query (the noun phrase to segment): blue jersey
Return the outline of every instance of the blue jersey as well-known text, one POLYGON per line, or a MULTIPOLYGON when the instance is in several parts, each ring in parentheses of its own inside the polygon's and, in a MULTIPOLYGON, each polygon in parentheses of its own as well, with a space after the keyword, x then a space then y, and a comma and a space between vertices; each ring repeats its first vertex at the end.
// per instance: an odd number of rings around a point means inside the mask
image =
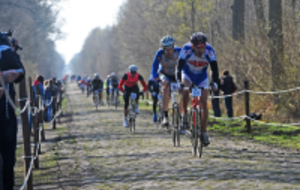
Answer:
POLYGON ((185 45, 181 51, 180 55, 180 59, 182 59, 186 61, 182 70, 183 73, 187 75, 193 80, 197 80, 197 81, 206 79, 208 77, 207 74, 207 69, 210 62, 216 61, 216 56, 214 51, 210 44, 206 43, 206 50, 202 57, 197 57, 193 51, 192 50, 191 44, 190 42, 185 45))
POLYGON ((168 75, 175 75, 175 72, 178 60, 180 55, 181 49, 180 47, 175 47, 174 50, 174 54, 173 58, 169 59, 165 54, 163 49, 159 49, 156 53, 155 57, 154 57, 152 66, 151 71, 151 73, 149 81, 153 81, 157 78, 159 77, 159 73, 161 72, 168 75))

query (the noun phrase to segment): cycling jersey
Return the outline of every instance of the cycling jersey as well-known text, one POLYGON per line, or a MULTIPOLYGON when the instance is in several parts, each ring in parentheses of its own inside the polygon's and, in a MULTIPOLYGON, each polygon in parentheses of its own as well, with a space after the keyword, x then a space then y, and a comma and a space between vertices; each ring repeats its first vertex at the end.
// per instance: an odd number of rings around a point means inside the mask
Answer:
POLYGON ((93 90, 102 90, 103 86, 103 81, 100 79, 98 79, 94 78, 91 83, 92 85, 93 90))
POLYGON ((207 71, 208 65, 211 64, 212 69, 214 76, 213 75, 214 80, 218 80, 218 69, 216 61, 216 56, 214 51, 210 44, 206 43, 206 50, 202 56, 203 57, 200 57, 196 56, 191 46, 192 45, 189 41, 183 48, 180 54, 180 61, 178 67, 179 73, 181 69, 181 71, 184 77, 189 79, 193 82, 199 84, 203 82, 208 78, 207 71), (180 63, 182 61, 185 63, 183 64, 180 63))
POLYGON ((147 90, 147 86, 143 78, 140 74, 136 73, 135 76, 132 76, 130 72, 129 72, 125 74, 121 80, 118 87, 122 92, 124 92, 123 85, 125 85, 125 90, 126 88, 130 88, 136 86, 139 80, 142 84, 144 88, 144 92, 145 91, 147 90))
POLYGON ((118 78, 113 79, 112 77, 109 82, 109 87, 112 88, 118 88, 119 81, 118 78))
POLYGON ((108 78, 106 78, 104 84, 104 88, 107 89, 109 88, 110 77, 108 78))
POLYGON ((159 74, 160 73, 161 73, 172 76, 175 75, 176 66, 180 55, 181 49, 180 47, 175 47, 174 50, 174 55, 172 59, 169 59, 165 54, 163 49, 160 49, 157 51, 153 61, 151 72, 150 80, 153 81, 158 78, 159 74))

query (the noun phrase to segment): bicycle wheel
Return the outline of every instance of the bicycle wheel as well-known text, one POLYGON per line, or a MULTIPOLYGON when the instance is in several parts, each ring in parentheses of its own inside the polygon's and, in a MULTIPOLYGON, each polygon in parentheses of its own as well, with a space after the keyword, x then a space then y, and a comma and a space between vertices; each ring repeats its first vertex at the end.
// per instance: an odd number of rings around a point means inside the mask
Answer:
POLYGON ((97 94, 96 97, 95 104, 96 110, 98 110, 99 98, 97 94))
POLYGON ((116 110, 118 105, 117 100, 117 94, 116 91, 114 95, 115 108, 116 110))
POLYGON ((196 109, 192 112, 191 117, 192 115, 191 120, 192 124, 193 122, 192 129, 192 153, 195 157, 197 155, 198 141, 198 132, 197 134, 198 128, 198 117, 196 117, 198 114, 198 110, 196 109))
POLYGON ((175 146, 180 147, 180 134, 179 117, 179 110, 177 106, 173 106, 172 111, 173 109, 172 114, 172 127, 173 125, 172 136, 173 142, 174 148, 175 146))
MULTIPOLYGON (((170 136, 172 136, 173 146, 176 147, 176 143, 177 133, 176 135, 177 131, 177 127, 175 123, 175 113, 176 115, 175 111, 172 111, 172 127, 173 127, 172 131, 172 135, 170 136)), ((174 110, 174 103, 172 106, 172 110, 174 110)))
POLYGON ((176 115, 175 119, 175 123, 177 127, 177 135, 176 133, 177 137, 177 146, 180 147, 180 135, 181 131, 180 126, 180 114, 178 106, 176 109, 176 113, 175 117, 176 115))
POLYGON ((132 132, 132 119, 130 115, 129 120, 129 131, 132 132))
POLYGON ((135 129, 136 126, 135 119, 133 116, 132 121, 133 119, 132 124, 133 128, 133 132, 135 132, 136 127, 135 129))
POLYGON ((197 155, 200 159, 201 158, 203 151, 204 144, 203 143, 203 127, 201 125, 201 110, 199 114, 197 117, 199 118, 198 121, 198 128, 197 132, 199 141, 199 145, 197 151, 197 155))
POLYGON ((157 128, 161 128, 160 127, 162 120, 162 108, 160 102, 158 105, 159 108, 158 111, 157 123, 156 121, 157 125, 156 123, 157 128))

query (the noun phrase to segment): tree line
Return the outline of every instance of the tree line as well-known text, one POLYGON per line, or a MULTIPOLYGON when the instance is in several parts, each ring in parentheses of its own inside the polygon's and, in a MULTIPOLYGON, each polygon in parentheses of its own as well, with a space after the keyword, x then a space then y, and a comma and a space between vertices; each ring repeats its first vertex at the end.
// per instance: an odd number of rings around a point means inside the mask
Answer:
POLYGON ((23 49, 20 53, 24 65, 29 76, 36 76, 38 73, 43 75, 47 78, 55 76, 60 76, 62 75, 61 71, 65 64, 64 60, 60 54, 55 49, 55 41, 62 38, 63 34, 59 29, 64 22, 58 20, 58 16, 59 10, 57 6, 60 0, 21 0, 23 1, 15 0, 0 0, 0 30, 4 31, 8 31, 9 28, 14 30, 13 36, 19 39, 20 45, 23 49))
MULTIPOLYGON (((150 72, 152 61, 155 53, 159 47, 159 41, 162 36, 169 34, 175 37, 177 46, 183 46, 194 31, 203 31, 216 52, 220 71, 227 68, 234 76, 239 88, 243 89, 243 80, 249 80, 251 90, 265 91, 285 89, 300 86, 299 73, 300 65, 298 60, 299 50, 299 28, 298 23, 300 6, 296 0, 168 0, 127 0, 119 10, 117 22, 114 26, 105 28, 95 28, 87 38, 81 52, 74 56, 70 63, 74 73, 81 74, 91 74, 97 72, 101 74, 102 78, 112 71, 121 75, 131 63, 138 65, 142 74, 147 78, 150 72)), ((297 92, 276 95, 251 95, 251 111, 263 111, 267 118, 280 116, 284 121, 291 120, 300 115, 300 107, 299 96, 297 92)), ((235 108, 236 112, 244 110, 242 101, 237 96, 237 102, 235 108)))

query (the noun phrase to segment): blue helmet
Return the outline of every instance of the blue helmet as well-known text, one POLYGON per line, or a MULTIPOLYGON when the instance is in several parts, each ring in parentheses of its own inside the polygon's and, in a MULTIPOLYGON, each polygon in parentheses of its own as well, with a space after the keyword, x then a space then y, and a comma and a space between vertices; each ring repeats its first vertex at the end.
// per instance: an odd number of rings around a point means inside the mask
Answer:
POLYGON ((172 36, 168 35, 167 35, 163 37, 160 42, 162 47, 164 48, 165 47, 174 46, 175 40, 172 36))
POLYGON ((137 72, 138 68, 136 65, 130 65, 129 67, 129 71, 132 72, 137 72))

